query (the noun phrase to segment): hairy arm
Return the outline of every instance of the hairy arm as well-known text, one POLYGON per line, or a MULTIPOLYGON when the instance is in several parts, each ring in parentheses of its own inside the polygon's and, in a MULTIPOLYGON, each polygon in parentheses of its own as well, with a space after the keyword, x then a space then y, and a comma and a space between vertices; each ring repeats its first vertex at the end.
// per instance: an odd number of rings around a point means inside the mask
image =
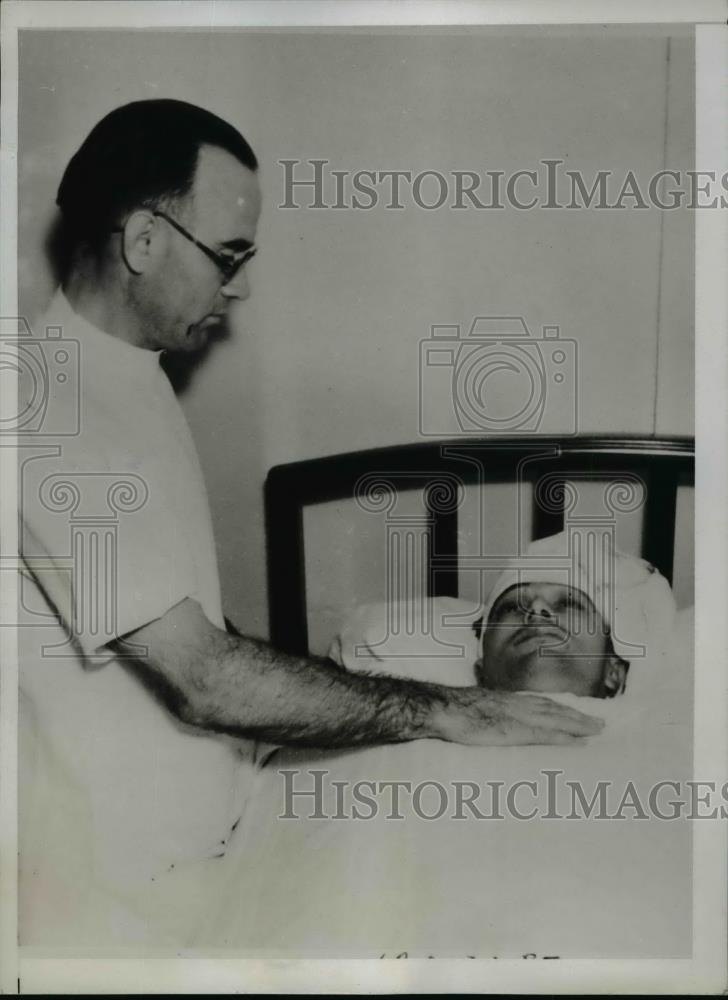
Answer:
POLYGON ((431 738, 478 744, 531 743, 564 743, 599 731, 600 722, 541 696, 491 692, 478 688, 455 688, 382 676, 366 676, 352 673, 325 659, 291 657, 256 639, 228 634, 210 624, 196 601, 188 598, 154 621, 114 644, 117 652, 132 659, 143 679, 162 693, 171 709, 184 721, 204 729, 281 744, 314 747, 349 747, 431 738))

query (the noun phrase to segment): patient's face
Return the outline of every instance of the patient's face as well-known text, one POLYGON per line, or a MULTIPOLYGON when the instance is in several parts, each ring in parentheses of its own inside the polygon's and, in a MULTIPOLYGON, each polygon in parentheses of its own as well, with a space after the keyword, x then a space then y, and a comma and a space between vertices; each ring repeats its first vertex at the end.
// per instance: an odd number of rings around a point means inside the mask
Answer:
POLYGON ((609 667, 610 640, 602 618, 589 598, 579 589, 556 583, 529 583, 511 587, 500 596, 493 607, 483 636, 483 658, 479 673, 481 683, 490 688, 508 690, 524 690, 555 693, 568 692, 584 696, 604 696, 604 683, 609 667))

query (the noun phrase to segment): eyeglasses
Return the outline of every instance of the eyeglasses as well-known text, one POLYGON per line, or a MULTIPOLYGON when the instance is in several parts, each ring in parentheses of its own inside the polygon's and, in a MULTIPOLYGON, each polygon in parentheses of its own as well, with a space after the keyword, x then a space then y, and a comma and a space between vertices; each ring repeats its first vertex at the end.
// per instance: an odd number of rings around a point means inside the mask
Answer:
MULTIPOLYGON (((230 283, 241 268, 257 254, 257 248, 253 247, 238 254, 216 252, 195 237, 173 218, 162 211, 153 210, 152 214, 163 219, 167 222, 185 238, 203 252, 216 266, 222 275, 224 284, 230 283)), ((115 227, 111 232, 123 232, 123 227, 115 227)))

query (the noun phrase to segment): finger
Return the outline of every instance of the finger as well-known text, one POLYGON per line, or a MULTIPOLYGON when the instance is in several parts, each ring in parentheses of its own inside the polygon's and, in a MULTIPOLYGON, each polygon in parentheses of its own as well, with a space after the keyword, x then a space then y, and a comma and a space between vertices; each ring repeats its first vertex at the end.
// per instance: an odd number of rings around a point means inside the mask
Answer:
POLYGON ((516 692, 513 698, 517 698, 517 703, 524 705, 529 705, 535 708, 545 709, 567 707, 561 705, 548 696, 529 693, 516 692))
POLYGON ((560 745, 583 744, 587 742, 583 735, 577 735, 559 730, 542 727, 535 727, 531 731, 529 743, 537 744, 560 745))
POLYGON ((540 728, 563 732, 578 736, 586 736, 595 735, 601 732, 604 724, 603 720, 588 716, 575 717, 559 713, 546 712, 534 714, 528 721, 532 725, 540 728))
POLYGON ((602 731, 604 727, 604 720, 599 718, 587 715, 579 714, 579 716, 552 716, 552 722, 556 727, 574 735, 579 735, 583 736, 596 735, 602 731))
POLYGON ((540 724, 564 728, 571 732, 579 734, 593 734, 601 731, 604 725, 604 719, 583 713, 576 709, 545 698, 532 702, 534 722, 537 716, 540 724))
POLYGON ((518 694, 517 699, 511 702, 511 707, 515 708, 517 705, 531 712, 539 714, 557 714, 564 717, 579 718, 587 717, 584 713, 568 705, 563 704, 548 697, 518 694))
POLYGON ((556 701, 549 697, 537 696, 523 696, 522 694, 521 699, 524 703, 528 702, 535 708, 541 709, 548 712, 553 712, 576 719, 590 719, 599 718, 587 714, 571 706, 556 701))
POLYGON ((588 721, 595 724, 601 729, 606 722, 603 718, 582 712, 570 706, 562 705, 557 705, 560 714, 564 717, 572 719, 575 721, 588 721))

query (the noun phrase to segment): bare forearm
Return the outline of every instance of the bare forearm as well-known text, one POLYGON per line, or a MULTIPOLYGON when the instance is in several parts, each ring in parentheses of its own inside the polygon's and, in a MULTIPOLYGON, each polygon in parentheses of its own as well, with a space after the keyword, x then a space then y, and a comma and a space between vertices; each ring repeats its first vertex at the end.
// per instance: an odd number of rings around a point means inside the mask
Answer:
POLYGON ((245 637, 221 636, 208 662, 194 673, 193 684, 195 693, 190 699, 192 721, 206 728, 288 745, 339 747, 398 742, 439 735, 434 717, 447 705, 449 688, 383 676, 368 676, 351 673, 328 660, 295 657, 279 652, 263 642, 245 637))
POLYGON ((429 738, 476 744, 551 743, 567 742, 598 731, 602 723, 537 695, 487 691, 477 687, 456 688, 389 677, 353 674, 324 659, 290 657, 257 640, 225 632, 209 623, 198 604, 189 597, 146 625, 111 644, 111 648, 139 673, 140 679, 162 697, 181 720, 204 729, 276 743, 316 747, 351 747, 429 738), (139 648, 146 648, 146 655, 139 656, 139 648))

